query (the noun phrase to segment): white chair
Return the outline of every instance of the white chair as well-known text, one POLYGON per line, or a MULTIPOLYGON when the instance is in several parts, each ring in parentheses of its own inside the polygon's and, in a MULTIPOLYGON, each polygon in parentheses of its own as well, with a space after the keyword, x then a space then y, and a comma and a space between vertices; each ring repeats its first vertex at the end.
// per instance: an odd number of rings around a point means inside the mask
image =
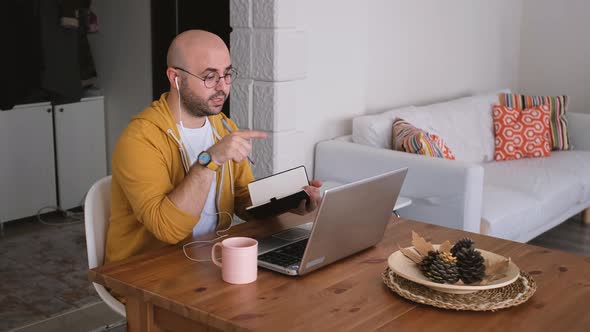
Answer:
MULTIPOLYGON (((104 261, 106 234, 109 222, 110 210, 111 175, 99 180, 91 187, 86 196, 84 209, 85 227, 89 268, 91 269, 102 265, 104 261)), ((100 297, 109 307, 122 316, 126 318, 126 313, 125 306, 115 298, 101 285, 94 283, 93 284, 100 297)))

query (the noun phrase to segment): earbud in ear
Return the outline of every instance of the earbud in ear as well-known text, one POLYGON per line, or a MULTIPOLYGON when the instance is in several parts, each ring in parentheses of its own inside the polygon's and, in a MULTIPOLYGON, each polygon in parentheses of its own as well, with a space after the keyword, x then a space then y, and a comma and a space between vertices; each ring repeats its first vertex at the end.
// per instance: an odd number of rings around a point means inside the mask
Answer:
POLYGON ((175 77, 175 82, 177 90, 179 89, 178 78, 178 76, 175 77))

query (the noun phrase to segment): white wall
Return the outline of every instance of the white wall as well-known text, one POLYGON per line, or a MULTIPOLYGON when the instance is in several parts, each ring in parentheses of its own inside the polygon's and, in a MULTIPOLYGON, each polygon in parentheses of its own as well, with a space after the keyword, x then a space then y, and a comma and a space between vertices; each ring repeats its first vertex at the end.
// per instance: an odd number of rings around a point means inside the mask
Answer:
POLYGON ((104 94, 107 134, 107 147, 109 174, 111 167, 111 157, 114 144, 132 116, 147 107, 152 101, 151 41, 150 1, 136 0, 119 1, 115 0, 102 0, 93 2, 99 21, 100 29, 98 33, 89 35, 92 51, 96 66, 99 82, 104 94))
POLYGON ((304 163, 310 170, 313 164, 313 148, 318 141, 351 132, 351 118, 356 115, 381 111, 398 106, 434 102, 476 92, 488 91, 507 87, 513 89, 517 88, 520 47, 520 24, 523 0, 423 0, 419 1, 385 0, 338 0, 322 1, 307 0, 298 2, 298 27, 306 32, 307 76, 300 84, 300 93, 297 102, 297 129, 304 132, 302 146, 305 151, 304 163))
POLYGON ((305 32, 306 78, 298 82, 297 107, 297 130, 302 132, 299 148, 303 149, 304 157, 303 162, 311 176, 313 169, 313 154, 315 144, 320 141, 344 134, 350 130, 352 116, 365 113, 365 74, 367 69, 368 25, 369 4, 362 0, 327 0, 321 1, 305 0, 297 2, 297 27, 305 32))
POLYGON ((588 19, 590 8, 590 1, 584 0, 567 0, 558 2, 550 0, 524 0, 524 7, 522 25, 522 45, 519 90, 526 94, 549 95, 565 94, 571 97, 568 111, 590 113, 590 47, 589 38, 590 26, 588 19))
POLYGON ((520 43, 520 25, 522 1, 506 0, 440 0, 402 1, 373 0, 370 5, 369 20, 369 61, 367 81, 366 109, 370 113, 408 104, 422 104, 458 96, 508 87, 515 88, 517 84, 520 43))

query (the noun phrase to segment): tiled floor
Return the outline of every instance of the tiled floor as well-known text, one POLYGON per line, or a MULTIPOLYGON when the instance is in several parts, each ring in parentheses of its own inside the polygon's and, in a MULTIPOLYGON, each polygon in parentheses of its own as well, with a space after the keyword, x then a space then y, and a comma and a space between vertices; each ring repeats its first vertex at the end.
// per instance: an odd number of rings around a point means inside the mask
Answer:
POLYGON ((125 319, 114 312, 108 306, 102 302, 98 302, 55 316, 51 318, 24 326, 10 332, 62 332, 66 331, 77 332, 126 332, 126 323, 125 319))
MULTIPOLYGON (((0 332, 28 325, 17 332, 58 331, 98 331, 125 332, 121 319, 102 303, 87 280, 87 258, 83 223, 59 226, 47 226, 39 223, 35 218, 5 224, 5 236, 0 239, 0 332)), ((531 241, 531 244, 567 251, 582 255, 590 255, 590 225, 583 225, 578 215, 531 241)), ((58 215, 46 216, 47 221, 63 222, 64 218, 58 215)))
MULTIPOLYGON (((32 322, 41 320, 96 302, 100 300, 87 278, 87 262, 84 226, 82 222, 60 226, 50 226, 39 223, 35 217, 4 224, 4 235, 0 240, 0 331, 5 331, 32 322)), ((43 219, 49 222, 59 222, 65 219, 59 215, 46 215, 43 219)))

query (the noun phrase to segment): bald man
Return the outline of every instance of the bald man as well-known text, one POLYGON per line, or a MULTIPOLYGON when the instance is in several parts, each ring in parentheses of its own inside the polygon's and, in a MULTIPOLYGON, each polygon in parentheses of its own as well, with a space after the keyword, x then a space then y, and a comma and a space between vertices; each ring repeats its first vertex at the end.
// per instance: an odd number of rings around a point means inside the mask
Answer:
MULTIPOLYGON (((247 184, 254 180, 247 157, 251 150, 251 139, 265 139, 266 133, 240 129, 220 111, 230 92, 231 84, 236 75, 226 44, 217 36, 206 31, 192 30, 181 33, 174 39, 168 50, 166 74, 170 85, 170 90, 132 119, 116 144, 112 162, 111 214, 106 243, 105 263, 116 261, 169 244, 174 244, 188 237, 201 235, 228 228, 232 221, 234 212, 243 219, 249 219, 244 209, 251 204, 247 184)), ((314 211, 320 200, 320 181, 311 181, 311 185, 305 188, 312 198, 309 204, 303 204, 294 212, 302 214, 314 211)))

